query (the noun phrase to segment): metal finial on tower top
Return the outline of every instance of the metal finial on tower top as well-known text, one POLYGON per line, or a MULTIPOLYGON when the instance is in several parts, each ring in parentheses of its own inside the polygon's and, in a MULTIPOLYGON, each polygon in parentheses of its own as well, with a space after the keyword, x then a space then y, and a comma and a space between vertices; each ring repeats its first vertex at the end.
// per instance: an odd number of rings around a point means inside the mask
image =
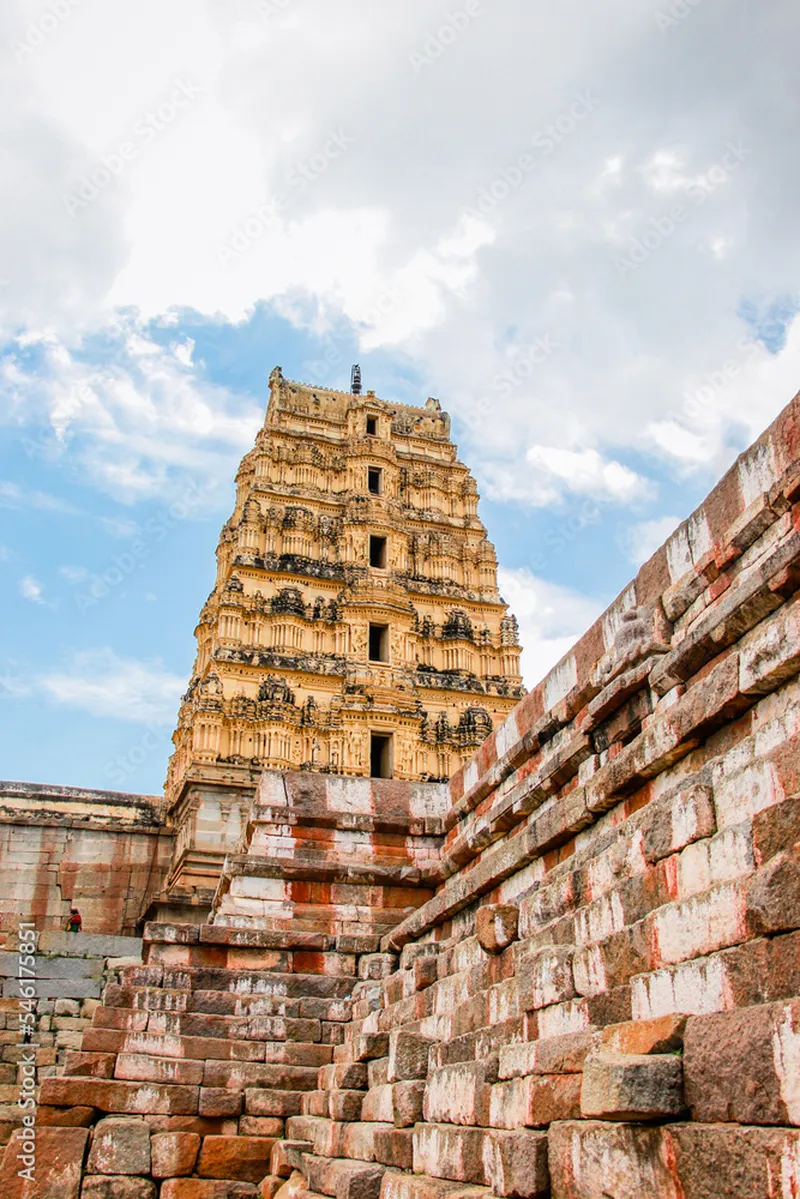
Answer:
POLYGON ((361 369, 359 363, 352 366, 351 375, 351 393, 355 395, 361 395, 362 386, 361 369))

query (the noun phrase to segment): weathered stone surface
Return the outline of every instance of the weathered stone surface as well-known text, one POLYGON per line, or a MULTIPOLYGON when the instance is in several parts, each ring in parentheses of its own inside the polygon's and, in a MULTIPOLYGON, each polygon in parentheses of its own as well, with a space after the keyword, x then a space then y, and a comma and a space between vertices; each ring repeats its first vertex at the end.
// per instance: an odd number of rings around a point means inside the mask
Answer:
POLYGON ((146 1175, 150 1173, 150 1128, 143 1120, 109 1117, 100 1121, 94 1128, 86 1170, 91 1174, 122 1175, 146 1175))
POLYGON ((786 852, 774 858, 753 876, 748 886, 746 898, 747 920, 753 936, 800 929, 800 845, 795 845, 786 852))
POLYGON ((79 1199, 81 1171, 89 1133, 84 1129, 62 1128, 41 1128, 36 1130, 35 1140, 31 1139, 18 1130, 13 1133, 3 1155, 2 1174, 4 1199, 79 1199), (33 1169, 35 1182, 20 1177, 20 1171, 33 1169))
POLYGON ((476 914, 476 934, 483 949, 492 954, 501 953, 518 938, 518 929, 519 911, 516 906, 491 904, 480 907, 476 914))
POLYGON ((555 1124, 550 1128, 548 1154, 554 1199, 638 1199, 645 1196, 661 1199, 768 1199, 790 1199, 800 1183, 800 1133, 788 1129, 746 1128, 733 1125, 675 1124, 654 1127, 586 1121, 555 1124))
POLYGON ((686 1098, 695 1120, 703 1122, 738 1122, 744 1124, 800 1124, 800 1093, 798 1089, 800 1050, 800 999, 786 1002, 691 1018, 686 1027, 684 1061, 686 1098))
POLYGON ((433 1042, 430 1038, 415 1033, 399 1030, 389 1035, 388 1070, 387 1077, 389 1082, 425 1078, 428 1073, 428 1055, 433 1042))
POLYGON ((492 1127, 511 1130, 524 1126, 535 1128, 547 1126, 553 1121, 576 1118, 580 1113, 581 1074, 535 1075, 516 1078, 498 1083, 491 1088, 489 1121, 492 1127))
POLYGON ((241 1182, 205 1180, 204 1179, 167 1179, 161 1186, 159 1199, 246 1199, 257 1196, 257 1187, 253 1184, 241 1182))
POLYGON ((269 1172, 270 1153, 275 1142, 274 1138, 209 1136, 204 1139, 195 1171, 203 1178, 229 1179, 257 1183, 269 1172))
POLYGON ((126 1176, 105 1176, 91 1176, 84 1179, 81 1191, 81 1199, 156 1199, 157 1192, 155 1183, 144 1178, 137 1178, 126 1176))
POLYGON ((160 1179, 191 1175, 196 1162, 202 1138, 194 1132, 171 1132, 155 1133, 151 1139, 151 1171, 154 1178, 160 1179))
POLYGON ((425 1122, 433 1123, 450 1123, 474 1126, 489 1125, 489 1112, 491 1096, 491 1083, 497 1076, 497 1062, 488 1060, 481 1062, 467 1062, 450 1065, 431 1073, 428 1079, 424 1097, 423 1109, 425 1122))
POLYGON ((584 1117, 623 1120, 645 1120, 678 1116, 684 1107, 681 1058, 675 1055, 639 1055, 614 1053, 604 1051, 586 1058, 581 1091, 581 1112, 584 1117))
POLYGON ((569 945, 552 945, 520 958, 517 976, 521 1009, 526 1010, 535 1010, 572 999, 577 994, 573 977, 573 967, 574 947, 569 945))

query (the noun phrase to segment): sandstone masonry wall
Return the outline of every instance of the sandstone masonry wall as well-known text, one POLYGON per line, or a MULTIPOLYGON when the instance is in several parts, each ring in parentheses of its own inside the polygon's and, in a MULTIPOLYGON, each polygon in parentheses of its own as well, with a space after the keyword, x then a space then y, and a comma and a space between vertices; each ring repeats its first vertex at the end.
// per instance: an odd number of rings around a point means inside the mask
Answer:
POLYGON ((72 903, 82 912, 84 932, 96 934, 133 935, 143 915, 146 898, 160 891, 172 856, 172 838, 165 828, 163 798, 122 793, 24 783, 0 782, 0 947, 14 937, 19 921, 33 921, 39 930, 63 930, 72 903))
POLYGON ((320 1096, 304 1100, 304 1115, 287 1121, 288 1148, 272 1162, 284 1175, 297 1166, 294 1186, 339 1197, 352 1190, 383 1199, 423 1199, 460 1194, 576 1199, 793 1197, 800 1193, 800 682, 800 429, 796 399, 569 654, 453 779, 438 893, 382 939, 382 951, 399 955, 399 968, 360 991, 332 1071, 320 1072, 320 1096), (342 1122, 323 1095, 366 1066, 359 1120, 342 1122))

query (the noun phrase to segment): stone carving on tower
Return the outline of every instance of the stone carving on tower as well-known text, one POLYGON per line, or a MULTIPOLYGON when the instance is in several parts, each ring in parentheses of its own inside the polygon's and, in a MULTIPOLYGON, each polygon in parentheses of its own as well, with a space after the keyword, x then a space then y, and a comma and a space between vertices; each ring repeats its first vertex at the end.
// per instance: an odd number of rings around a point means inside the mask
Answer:
POLYGON ((264 425, 239 466, 235 509, 220 536, 216 584, 201 613, 196 633, 198 649, 191 680, 181 704, 167 780, 167 797, 178 829, 189 822, 173 872, 173 892, 212 886, 221 855, 244 827, 250 796, 263 769, 310 770, 327 773, 431 781, 449 778, 522 697, 517 624, 498 592, 496 555, 477 513, 478 487, 450 439, 450 419, 433 398, 420 408, 291 381, 276 367, 269 376, 270 396, 264 425))

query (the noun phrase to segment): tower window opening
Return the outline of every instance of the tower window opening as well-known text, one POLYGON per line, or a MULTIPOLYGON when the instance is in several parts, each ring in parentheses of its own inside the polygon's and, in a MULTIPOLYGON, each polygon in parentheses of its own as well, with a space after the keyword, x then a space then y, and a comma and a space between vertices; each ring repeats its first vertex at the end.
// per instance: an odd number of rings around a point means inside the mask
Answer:
POLYGON ((366 416, 366 434, 370 436, 377 436, 378 432, 378 426, 377 417, 373 416, 366 416))
POLYGON ((381 569, 385 569, 387 564, 387 538, 380 536, 370 535, 369 542, 369 556, 370 566, 381 569))
POLYGON ((389 625, 369 624, 369 660, 379 662, 389 662, 389 625))
POLYGON ((381 734, 372 732, 370 736, 370 777, 388 779, 392 778, 392 735, 381 734))
POLYGON ((368 470, 368 491, 372 494, 378 495, 382 494, 383 488, 383 471, 379 468, 370 467, 368 470))

